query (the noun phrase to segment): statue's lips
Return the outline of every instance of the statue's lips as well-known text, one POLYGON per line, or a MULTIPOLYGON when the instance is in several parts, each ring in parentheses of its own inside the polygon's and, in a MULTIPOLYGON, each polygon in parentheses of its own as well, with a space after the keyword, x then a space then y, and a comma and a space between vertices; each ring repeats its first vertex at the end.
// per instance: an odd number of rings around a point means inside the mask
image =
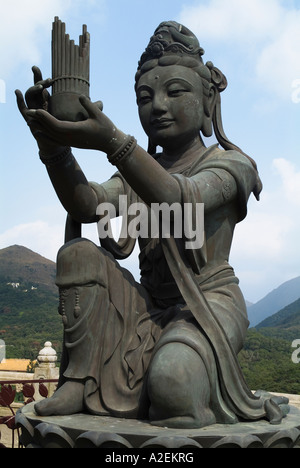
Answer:
POLYGON ((173 124, 174 122, 175 121, 171 119, 167 119, 163 118, 164 119, 156 119, 151 122, 151 124, 154 128, 158 129, 163 128, 167 128, 173 124))

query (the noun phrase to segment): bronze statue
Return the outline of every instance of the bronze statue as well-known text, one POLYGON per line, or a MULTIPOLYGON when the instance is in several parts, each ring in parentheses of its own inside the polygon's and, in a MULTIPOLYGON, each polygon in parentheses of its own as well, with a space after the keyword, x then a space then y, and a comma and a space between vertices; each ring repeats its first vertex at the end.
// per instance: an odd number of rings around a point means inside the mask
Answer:
POLYGON ((255 162, 227 139, 222 126, 220 93, 227 88, 226 77, 211 62, 203 63, 204 52, 193 33, 178 23, 171 21, 159 24, 139 62, 135 85, 140 121, 149 139, 148 152, 141 148, 134 137, 126 135, 113 124, 103 112, 101 105, 92 103, 87 96, 79 96, 88 118, 60 120, 50 113, 48 88, 53 84, 53 79, 43 80, 39 69, 33 68, 35 84, 26 94, 26 104, 20 91, 16 91, 18 106, 38 143, 40 158, 45 165, 54 188, 68 215, 66 242, 58 252, 56 281, 60 295, 60 311, 64 325, 64 356, 59 387, 54 396, 35 405, 36 412, 41 415, 63 415, 86 411, 92 414, 148 419, 154 425, 171 427, 198 428, 216 423, 232 424, 242 420, 258 420, 266 417, 272 424, 280 423, 283 414, 278 401, 268 395, 254 396, 246 385, 236 356, 243 346, 248 324, 245 302, 233 269, 228 262, 235 226, 246 217, 248 197, 253 193, 258 200, 262 186, 255 162), (80 223, 98 223, 97 207, 104 202, 112 203, 118 212, 119 195, 126 195, 131 204, 138 201, 150 208, 153 203, 205 205, 205 242, 200 248, 186 249, 184 237, 139 237, 141 280, 139 284, 117 261, 131 254, 136 240, 129 237, 116 242, 108 238, 102 241, 102 248, 80 237, 80 223), (107 181, 100 184, 88 182, 71 151, 71 147, 95 149, 105 154, 118 171, 107 181), (214 132, 223 150, 215 145, 206 149, 201 136, 210 137, 214 132))

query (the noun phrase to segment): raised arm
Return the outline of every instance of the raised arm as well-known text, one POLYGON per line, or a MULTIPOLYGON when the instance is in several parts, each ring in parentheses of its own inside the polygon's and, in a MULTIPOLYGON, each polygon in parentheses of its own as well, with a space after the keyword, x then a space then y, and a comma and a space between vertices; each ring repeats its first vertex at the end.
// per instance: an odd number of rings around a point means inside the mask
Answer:
POLYGON ((70 148, 66 148, 65 156, 62 152, 63 160, 52 164, 45 163, 51 181, 59 199, 67 212, 68 212, 75 221, 82 223, 91 223, 97 221, 96 212, 98 203, 96 195, 94 191, 90 186, 85 176, 78 163, 72 154, 70 148))
POLYGON ((80 148, 95 149, 106 153, 110 161, 116 165, 131 187, 146 204, 166 202, 170 204, 181 201, 180 189, 176 180, 157 162, 150 155, 134 142, 127 152, 127 148, 132 139, 116 128, 96 104, 89 101, 86 97, 82 96, 80 101, 87 111, 89 116, 87 120, 79 122, 73 122, 59 121, 44 110, 26 110, 26 117, 32 120, 30 125, 35 125, 54 142, 63 147, 72 146, 80 148), (121 157, 123 152, 126 157, 121 157))
POLYGON ((40 70, 36 67, 33 67, 34 81, 34 85, 25 93, 26 103, 21 92, 17 89, 16 93, 18 106, 21 113, 31 130, 31 131, 37 142, 39 149, 40 158, 45 165, 54 188, 62 204, 66 210, 76 221, 84 223, 92 222, 96 221, 96 209, 99 202, 94 191, 90 186, 83 172, 72 154, 70 147, 60 144, 44 132, 40 124, 29 115, 29 109, 47 109, 47 104, 49 95, 47 89, 51 84, 51 80, 43 80, 40 70))

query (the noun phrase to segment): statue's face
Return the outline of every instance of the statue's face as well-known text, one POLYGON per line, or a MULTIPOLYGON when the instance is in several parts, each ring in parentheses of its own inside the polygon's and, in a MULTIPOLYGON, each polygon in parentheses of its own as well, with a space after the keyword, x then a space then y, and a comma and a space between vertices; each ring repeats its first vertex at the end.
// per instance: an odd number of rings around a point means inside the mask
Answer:
POLYGON ((137 88, 137 99, 140 119, 145 132, 149 136, 153 143, 167 149, 175 149, 185 146, 198 137, 203 124, 204 115, 203 102, 203 94, 201 78, 194 70, 178 65, 172 65, 163 67, 159 66, 143 74, 139 80, 137 88))

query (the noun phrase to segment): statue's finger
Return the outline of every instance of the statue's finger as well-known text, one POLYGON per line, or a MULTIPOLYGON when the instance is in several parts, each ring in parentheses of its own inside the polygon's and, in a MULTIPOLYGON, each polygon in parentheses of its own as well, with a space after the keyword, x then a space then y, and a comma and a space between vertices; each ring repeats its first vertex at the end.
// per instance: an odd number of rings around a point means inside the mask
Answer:
POLYGON ((100 111, 103 111, 103 103, 102 101, 98 101, 93 104, 96 105, 100 111))
POLYGON ((17 101, 17 105, 20 112, 26 121, 28 120, 28 118, 27 113, 28 109, 25 102, 22 92, 19 90, 15 90, 15 93, 17 101))
POLYGON ((42 87, 43 89, 48 88, 53 85, 54 80, 50 78, 49 78, 45 80, 41 80, 35 83, 35 86, 42 87))
POLYGON ((43 80, 42 75, 42 73, 38 66, 34 66, 33 65, 32 70, 34 77, 34 84, 36 84, 38 82, 43 80))
POLYGON ((91 118, 95 118, 99 117, 99 113, 100 109, 97 104, 92 103, 90 100, 90 99, 83 95, 81 95, 79 99, 82 105, 86 110, 91 118))
POLYGON ((74 129, 74 125, 75 125, 73 122, 61 121, 57 119, 49 113, 46 111, 40 109, 34 110, 31 109, 27 111, 27 115, 32 118, 37 120, 46 128, 55 132, 63 133, 74 129))

